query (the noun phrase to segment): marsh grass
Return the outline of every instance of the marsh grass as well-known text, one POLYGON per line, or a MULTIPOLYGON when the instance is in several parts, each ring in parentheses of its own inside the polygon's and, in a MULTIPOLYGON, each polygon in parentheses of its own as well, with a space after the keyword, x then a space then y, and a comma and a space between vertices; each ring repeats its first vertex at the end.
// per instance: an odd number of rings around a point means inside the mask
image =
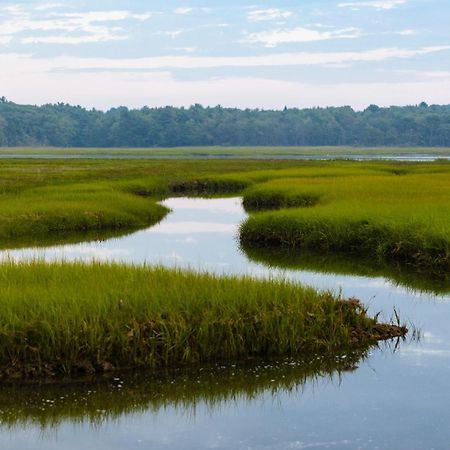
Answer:
POLYGON ((258 185, 255 188, 249 189, 245 192, 245 196, 243 200, 243 206, 248 211, 255 211, 277 209, 282 209, 294 207, 310 207, 318 204, 321 198, 321 194, 312 192, 291 192, 288 185, 285 190, 277 189, 272 190, 269 188, 263 190, 258 185))
POLYGON ((162 219, 168 211, 156 202, 168 196, 181 194, 208 195, 244 192, 244 206, 252 213, 265 210, 264 214, 254 214, 241 228, 240 240, 245 245, 284 247, 296 252, 301 249, 324 253, 342 253, 380 260, 398 262, 415 270, 442 276, 450 271, 450 164, 445 162, 425 163, 273 161, 205 160, 182 160, 166 161, 160 160, 18 161, 2 160, 0 164, 0 247, 10 248, 26 240, 48 239, 60 235, 63 242, 69 233, 95 233, 115 231, 124 232, 152 225, 162 219))
POLYGON ((240 161, 164 161, 102 160, 80 161, 54 160, 50 161, 10 160, 0 160, 0 246, 9 247, 24 240, 46 239, 50 236, 60 235, 63 239, 71 232, 125 231, 149 226, 161 220, 169 210, 156 203, 172 193, 187 191, 197 194, 209 194, 219 192, 233 192, 244 189, 249 183, 243 172, 235 176, 228 173, 244 169, 249 170, 271 167, 280 168, 292 166, 292 162, 248 162, 243 169, 240 161))
POLYGON ((36 262, 22 264, 6 263, 0 265, 0 374, 5 377, 25 377, 61 375, 71 376, 81 373, 92 373, 130 367, 159 367, 262 356, 299 355, 337 351, 374 344, 377 340, 405 334, 406 329, 377 323, 376 319, 370 318, 359 302, 339 300, 331 295, 278 280, 259 281, 249 278, 224 277, 163 269, 110 264, 52 263, 36 262))
POLYGON ((313 176, 272 180, 252 187, 244 193, 244 204, 253 208, 265 209, 271 205, 285 208, 280 210, 253 214, 240 228, 240 240, 245 246, 276 247, 288 248, 295 252, 306 250, 321 253, 340 253, 383 261, 399 262, 414 269, 438 276, 446 276, 450 270, 450 164, 400 167, 402 174, 394 173, 397 169, 379 166, 374 166, 378 173, 327 177, 313 176), (305 205, 305 197, 318 199, 313 205, 305 205))
POLYGON ((244 176, 240 175, 241 176, 219 176, 195 178, 187 180, 172 182, 169 187, 171 192, 176 193, 188 193, 197 195, 221 193, 236 193, 241 191, 252 184, 251 180, 244 176))
POLYGON ((42 188, 17 195, 4 196, 0 198, 0 239, 2 243, 26 236, 27 238, 40 236, 45 237, 53 233, 63 233, 81 231, 119 230, 143 227, 161 220, 167 214, 168 209, 151 200, 110 188, 99 183, 84 184, 67 186, 63 189, 47 188, 42 188))

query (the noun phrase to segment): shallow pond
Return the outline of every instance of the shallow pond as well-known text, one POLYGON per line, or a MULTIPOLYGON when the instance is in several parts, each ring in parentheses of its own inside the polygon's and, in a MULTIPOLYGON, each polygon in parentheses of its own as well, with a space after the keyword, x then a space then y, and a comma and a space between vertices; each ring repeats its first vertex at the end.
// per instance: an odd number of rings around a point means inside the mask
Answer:
POLYGON ((253 364, 198 368, 189 372, 119 377, 97 383, 87 382, 66 386, 3 387, 0 394, 0 448, 17 450, 36 449, 193 449, 349 449, 449 449, 450 444, 450 292, 444 285, 435 290, 432 282, 421 283, 400 273, 343 264, 344 270, 321 259, 288 263, 289 269, 272 268, 282 260, 251 252, 253 260, 237 245, 237 226, 246 217, 239 198, 217 199, 172 198, 163 202, 173 211, 159 225, 123 237, 96 242, 0 252, 0 258, 27 259, 38 257, 48 259, 91 259, 167 265, 230 274, 249 274, 260 277, 281 276, 364 300, 373 312, 383 311, 389 319, 395 307, 402 317, 421 329, 421 340, 383 346, 367 355, 344 355, 333 361, 257 361, 253 364), (413 286, 424 286, 428 291, 416 291, 413 286))

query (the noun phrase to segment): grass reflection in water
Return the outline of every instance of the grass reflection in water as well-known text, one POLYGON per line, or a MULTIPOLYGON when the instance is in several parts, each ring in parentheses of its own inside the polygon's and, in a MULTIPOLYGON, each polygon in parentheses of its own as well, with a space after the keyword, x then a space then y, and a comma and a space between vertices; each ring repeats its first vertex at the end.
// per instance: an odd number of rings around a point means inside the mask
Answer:
POLYGON ((24 428, 30 426, 37 426, 45 430, 55 429, 64 422, 97 426, 129 414, 158 413, 161 409, 172 408, 182 413, 193 414, 201 404, 212 411, 228 403, 253 401, 267 395, 275 397, 280 394, 287 393, 301 395, 304 388, 313 386, 323 379, 339 384, 344 373, 356 370, 359 363, 368 356, 368 349, 360 351, 335 355, 310 356, 302 359, 264 360, 257 360, 236 364, 202 366, 195 369, 174 369, 155 372, 138 372, 134 374, 125 374, 69 382, 31 384, 3 385, 0 391, 0 425, 5 429, 24 428))

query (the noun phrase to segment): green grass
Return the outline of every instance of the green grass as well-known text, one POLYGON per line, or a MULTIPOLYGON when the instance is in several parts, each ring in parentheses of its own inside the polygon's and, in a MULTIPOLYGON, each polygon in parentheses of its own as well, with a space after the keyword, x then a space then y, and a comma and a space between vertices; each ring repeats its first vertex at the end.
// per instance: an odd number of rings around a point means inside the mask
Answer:
POLYGON ((241 228, 241 242, 248 246, 286 247, 295 252, 306 249, 321 253, 340 253, 387 261, 399 262, 413 269, 440 276, 448 274, 450 266, 450 164, 445 162, 423 163, 358 162, 342 161, 249 161, 212 159, 208 160, 50 160, 0 160, 0 248, 16 247, 28 242, 46 241, 51 235, 56 242, 59 235, 64 242, 70 233, 96 233, 125 232, 157 223, 168 211, 156 202, 172 194, 208 195, 222 193, 243 193, 245 207, 254 214, 241 228))
MULTIPOLYGON (((301 163, 293 161, 247 161, 244 166, 242 161, 234 160, 189 161, 101 160, 55 160, 49 161, 35 160, 0 160, 0 248, 16 247, 27 241, 47 240, 49 236, 60 236, 63 241, 68 233, 133 230, 154 224, 164 217, 168 210, 155 203, 160 199, 174 194, 207 195, 221 193, 241 192, 248 186, 282 176, 295 176, 298 171, 314 167, 318 170, 327 170, 322 163, 301 163)), ((342 172, 347 170, 343 167, 334 169, 342 172)))
MULTIPOLYGON (((225 193, 241 193, 251 216, 241 227, 240 238, 244 247, 257 252, 259 248, 283 249, 296 256, 306 250, 324 255, 344 255, 372 261, 375 268, 391 262, 430 276, 448 279, 450 264, 450 164, 443 162, 428 163, 256 161, 217 160, 50 160, 0 160, 0 246, 5 248, 82 240, 124 233, 155 223, 167 214, 167 209, 157 204, 158 200, 177 194, 207 195, 225 193)), ((31 262, 20 264, 7 263, 0 266, 0 375, 4 377, 57 375, 70 376, 116 368, 169 366, 219 360, 235 360, 257 356, 300 355, 315 353, 330 354, 356 346, 366 348, 380 339, 403 333, 403 329, 384 327, 368 316, 359 303, 338 301, 330 295, 279 281, 226 278, 133 266, 31 262)), ((401 269, 399 277, 405 279, 401 269)))
POLYGON ((368 317, 364 308, 357 302, 336 299, 330 294, 276 280, 260 281, 248 278, 231 278, 154 268, 98 264, 29 262, 21 264, 5 263, 0 265, 0 375, 6 377, 65 376, 133 367, 160 367, 209 361, 234 360, 257 356, 300 355, 338 351, 358 347, 367 348, 378 340, 405 334, 406 329, 377 323, 377 319, 368 317))
MULTIPOLYGON (((4 161, 0 162, 0 248, 15 247, 27 241, 47 240, 49 236, 60 235, 63 241, 68 233, 133 230, 151 225, 162 219, 169 210, 157 204, 157 200, 176 192, 186 190, 192 192, 201 191, 205 193, 242 190, 247 184, 240 183, 241 173, 236 182, 225 173, 237 171, 242 165, 237 161, 222 162, 168 161, 4 161)), ((271 163, 253 162, 247 166, 249 170, 264 167, 289 167, 290 163, 276 162, 271 163)))
POLYGON ((329 253, 354 255, 379 260, 399 262, 418 270, 441 276, 448 274, 450 268, 450 165, 444 163, 428 165, 407 165, 396 167, 377 165, 360 167, 359 172, 327 176, 310 168, 309 174, 299 173, 297 177, 281 178, 252 186, 244 194, 244 204, 251 210, 280 209, 276 211, 255 213, 240 227, 240 238, 243 245, 250 246, 290 248, 293 253, 306 250, 324 254, 329 253))
POLYGON ((0 236, 3 242, 17 239, 25 236, 29 237, 44 236, 54 233, 65 233, 73 231, 138 229, 159 221, 168 213, 168 209, 148 199, 114 188, 102 182, 96 183, 91 182, 77 185, 64 186, 64 188, 44 187, 16 195, 6 195, 0 198, 0 236))

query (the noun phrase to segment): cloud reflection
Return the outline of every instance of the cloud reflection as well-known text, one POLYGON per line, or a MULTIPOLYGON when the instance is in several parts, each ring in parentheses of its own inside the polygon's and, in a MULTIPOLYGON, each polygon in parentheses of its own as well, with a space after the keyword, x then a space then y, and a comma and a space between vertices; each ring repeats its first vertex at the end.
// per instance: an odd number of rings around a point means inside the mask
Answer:
POLYGON ((186 222, 164 223, 164 222, 154 227, 147 229, 144 233, 155 234, 153 233, 168 234, 182 234, 205 233, 235 233, 239 226, 235 224, 230 224, 209 222, 205 222, 185 221, 186 222))

